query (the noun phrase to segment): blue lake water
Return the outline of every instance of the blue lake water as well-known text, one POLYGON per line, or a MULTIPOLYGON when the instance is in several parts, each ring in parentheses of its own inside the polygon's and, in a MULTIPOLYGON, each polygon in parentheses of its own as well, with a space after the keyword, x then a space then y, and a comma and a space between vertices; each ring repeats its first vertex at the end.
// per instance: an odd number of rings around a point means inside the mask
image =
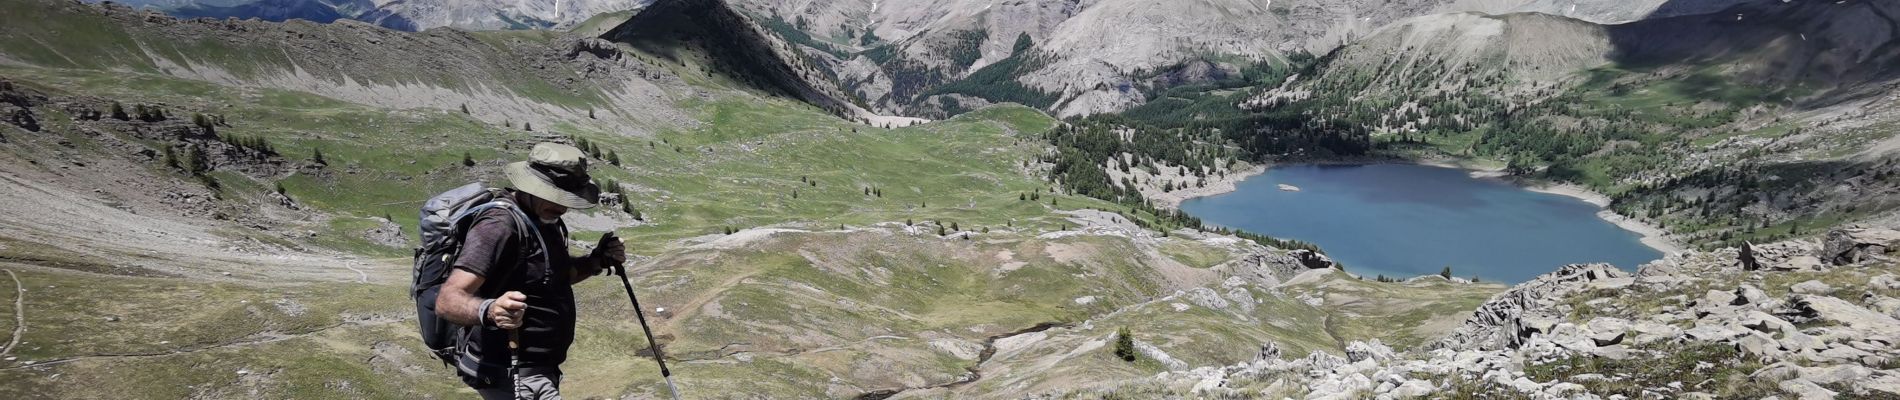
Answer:
POLYGON ((1436 273, 1450 265, 1455 276, 1516 284, 1570 263, 1606 262, 1627 269, 1661 257, 1661 253, 1640 243, 1640 236, 1597 217, 1598 207, 1578 199, 1527 190, 1504 182, 1473 178, 1464 170, 1408 164, 1373 164, 1365 165, 1281 165, 1239 183, 1236 192, 1188 200, 1181 208, 1208 223, 1276 237, 1316 243, 1350 272, 1369 278, 1381 274, 1403 278, 1436 273), (1278 184, 1296 185, 1301 191, 1282 191, 1278 184))

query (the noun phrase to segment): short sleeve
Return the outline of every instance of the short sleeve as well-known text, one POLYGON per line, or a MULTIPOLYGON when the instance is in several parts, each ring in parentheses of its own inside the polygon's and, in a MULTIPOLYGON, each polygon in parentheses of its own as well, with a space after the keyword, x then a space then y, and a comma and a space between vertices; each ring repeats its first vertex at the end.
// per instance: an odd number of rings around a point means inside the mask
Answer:
POLYGON ((516 226, 508 212, 502 209, 491 209, 477 216, 466 236, 463 247, 453 267, 484 277, 494 276, 496 272, 506 273, 511 264, 506 262, 515 248, 513 241, 517 240, 516 226))

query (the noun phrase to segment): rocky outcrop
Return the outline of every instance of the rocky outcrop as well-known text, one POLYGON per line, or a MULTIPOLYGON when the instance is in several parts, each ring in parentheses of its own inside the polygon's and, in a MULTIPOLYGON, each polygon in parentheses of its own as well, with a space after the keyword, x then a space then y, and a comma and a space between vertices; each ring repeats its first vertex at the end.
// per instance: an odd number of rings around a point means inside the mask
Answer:
POLYGON ((1521 284, 1494 297, 1479 307, 1467 321, 1449 336, 1435 345, 1440 348, 1463 349, 1482 349, 1515 348, 1529 335, 1549 332, 1556 318, 1562 314, 1553 310, 1567 294, 1591 288, 1586 283, 1629 278, 1630 274, 1607 264, 1573 264, 1521 284))
POLYGON ((1279 348, 1269 342, 1253 360, 1228 366, 1175 370, 1154 377, 1162 387, 1189 388, 1196 397, 1255 396, 1315 399, 1354 398, 1401 399, 1479 393, 1541 399, 1602 399, 1619 397, 1593 390, 1638 384, 1646 398, 1709 398, 1732 390, 1708 382, 1746 380, 1783 398, 1888 398, 1900 396, 1900 300, 1890 296, 1900 285, 1892 263, 1869 263, 1888 243, 1876 229, 1855 228, 1827 235, 1843 245, 1823 247, 1812 241, 1793 241, 1754 246, 1759 266, 1745 269, 1741 249, 1680 254, 1646 265, 1634 276, 1604 264, 1566 266, 1493 297, 1449 337, 1424 349, 1398 353, 1375 341, 1345 343, 1342 357, 1320 351, 1290 361, 1279 358, 1279 348), (1649 363, 1680 362, 1680 351, 1708 351, 1695 360, 1697 373, 1729 367, 1724 377, 1696 382, 1669 376, 1641 380, 1643 373, 1613 369, 1649 363), (1858 265, 1827 268, 1782 268, 1784 260, 1835 256, 1848 251, 1864 252, 1858 265), (1565 367, 1580 357, 1595 366, 1587 373, 1565 367))

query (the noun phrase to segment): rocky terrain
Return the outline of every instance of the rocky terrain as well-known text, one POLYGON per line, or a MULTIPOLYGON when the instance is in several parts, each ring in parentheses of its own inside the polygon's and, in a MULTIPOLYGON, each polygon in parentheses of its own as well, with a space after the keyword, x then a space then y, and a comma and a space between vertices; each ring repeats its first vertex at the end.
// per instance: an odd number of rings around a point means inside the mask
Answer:
POLYGON ((1491 395, 1526 398, 1889 398, 1900 395, 1894 332, 1900 332, 1900 292, 1893 260, 1884 255, 1900 236, 1900 231, 1850 226, 1815 240, 1802 240, 1706 253, 1684 253, 1645 265, 1634 275, 1606 265, 1570 265, 1494 296, 1449 336, 1426 347, 1396 351, 1379 341, 1349 342, 1342 355, 1317 351, 1304 356, 1265 343, 1256 359, 1230 365, 1164 373, 1141 381, 1045 397, 1136 396, 1354 398, 1437 398, 1491 395))

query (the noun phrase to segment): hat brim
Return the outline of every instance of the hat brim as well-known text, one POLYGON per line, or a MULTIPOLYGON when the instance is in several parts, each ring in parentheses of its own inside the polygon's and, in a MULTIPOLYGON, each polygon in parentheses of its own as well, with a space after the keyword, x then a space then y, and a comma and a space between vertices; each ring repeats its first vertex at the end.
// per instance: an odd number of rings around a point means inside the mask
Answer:
POLYGON ((571 209, 589 209, 597 206, 600 189, 591 182, 587 183, 579 192, 575 192, 562 189, 540 174, 533 171, 528 162, 515 162, 506 166, 505 172, 508 179, 515 189, 571 209))

